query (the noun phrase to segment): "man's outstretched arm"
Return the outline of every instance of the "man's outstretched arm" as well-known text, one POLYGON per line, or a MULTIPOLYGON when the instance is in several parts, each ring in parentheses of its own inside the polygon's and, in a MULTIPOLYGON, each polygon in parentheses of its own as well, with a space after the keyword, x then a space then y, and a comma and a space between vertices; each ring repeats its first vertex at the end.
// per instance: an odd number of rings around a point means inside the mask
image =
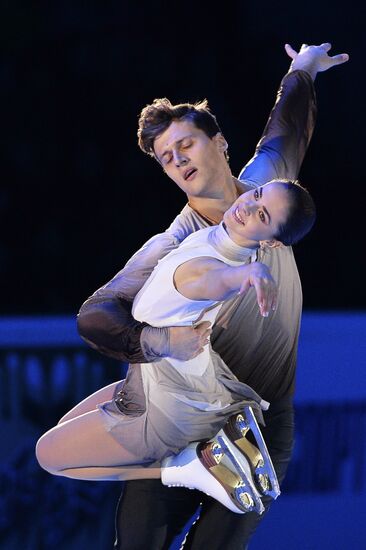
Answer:
MULTIPOLYGON (((205 343, 209 329, 207 324, 195 330, 188 327, 176 327, 157 329, 135 321, 131 314, 132 301, 148 277, 158 260, 174 248, 189 234, 200 228, 187 226, 184 216, 180 215, 166 233, 160 235, 150 240, 109 283, 100 289, 82 305, 78 317, 78 325, 79 333, 88 344, 102 353, 120 360, 133 363, 157 361, 161 356, 169 355, 184 360, 198 354, 205 343)), ((304 47, 297 53, 291 47, 288 53, 293 60, 289 73, 284 79, 263 136, 259 143, 254 157, 242 171, 240 179, 258 185, 277 177, 296 178, 310 140, 315 120, 315 101, 312 82, 313 74, 345 61, 327 57, 327 45, 304 47)))
MULTIPOLYGON (((178 245, 191 231, 200 228, 187 226, 180 214, 166 233, 156 236, 145 244, 113 279, 87 299, 81 307, 77 319, 79 334, 89 345, 101 353, 122 361, 133 363, 150 362, 167 355, 184 360, 193 356, 187 354, 191 349, 194 356, 200 352, 207 336, 205 330, 201 334, 188 327, 163 328, 157 329, 136 321, 131 314, 132 303, 134 298, 159 260, 178 245)), ((289 84, 281 87, 276 103, 252 163, 254 177, 250 175, 250 162, 245 171, 244 179, 256 183, 273 179, 280 170, 280 156, 292 158, 298 157, 296 150, 298 144, 293 145, 291 141, 294 131, 286 129, 286 139, 277 139, 273 147, 267 146, 272 136, 277 136, 281 118, 286 118, 281 112, 291 110, 291 105, 304 96, 304 104, 298 111, 304 113, 301 125, 305 125, 304 121, 314 105, 312 83, 308 74, 298 71, 299 76, 290 80, 289 84)))
POLYGON ((304 44, 298 53, 290 45, 286 44, 285 49, 292 61, 289 71, 282 80, 275 104, 272 110, 262 137, 257 146, 254 156, 241 171, 239 179, 247 184, 261 185, 275 178, 297 179, 298 175, 314 129, 316 117, 316 101, 313 83, 318 72, 325 71, 348 60, 348 54, 342 54, 331 57, 327 54, 331 47, 330 43, 325 43, 319 46, 309 46, 304 44))

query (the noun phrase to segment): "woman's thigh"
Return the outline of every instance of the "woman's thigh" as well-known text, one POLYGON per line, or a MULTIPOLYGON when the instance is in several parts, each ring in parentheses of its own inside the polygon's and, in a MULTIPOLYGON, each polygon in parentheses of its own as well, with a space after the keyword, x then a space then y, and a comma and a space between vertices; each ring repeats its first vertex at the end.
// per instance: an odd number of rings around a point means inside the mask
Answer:
MULTIPOLYGON (((114 466, 140 463, 140 458, 123 447, 123 440, 120 445, 106 430, 99 410, 95 409, 60 424, 50 430, 41 437, 37 445, 37 458, 44 468, 50 470, 60 470, 83 467, 114 466)), ((128 430, 126 426, 126 439, 128 436, 128 430)))
POLYGON ((122 382, 118 381, 113 383, 98 390, 89 396, 79 403, 68 412, 59 420, 58 424, 62 423, 88 412, 95 410, 98 405, 113 398, 116 386, 122 382))

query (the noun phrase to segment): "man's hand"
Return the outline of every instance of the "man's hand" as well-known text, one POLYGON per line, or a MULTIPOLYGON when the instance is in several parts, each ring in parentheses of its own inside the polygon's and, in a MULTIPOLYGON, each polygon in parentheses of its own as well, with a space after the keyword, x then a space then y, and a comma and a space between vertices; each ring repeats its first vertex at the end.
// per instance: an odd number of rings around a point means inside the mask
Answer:
POLYGON ((254 287, 257 296, 257 300, 260 310, 261 315, 264 317, 268 316, 270 310, 275 310, 277 303, 277 291, 276 284, 267 266, 259 262, 255 262, 246 266, 248 268, 239 292, 240 295, 244 295, 248 291, 250 287, 254 287))
POLYGON ((194 328, 190 327, 169 327, 169 356, 179 360, 185 361, 193 358, 203 352, 203 347, 208 344, 210 335, 212 331, 210 322, 206 321, 194 328))
POLYGON ((324 43, 318 46, 303 44, 299 52, 297 52, 288 44, 285 45, 285 50, 289 57, 293 60, 290 67, 290 72, 296 70, 304 70, 308 72, 314 81, 318 72, 323 72, 334 66, 345 63, 349 58, 348 54, 339 54, 331 57, 327 54, 331 48, 331 43, 324 43))

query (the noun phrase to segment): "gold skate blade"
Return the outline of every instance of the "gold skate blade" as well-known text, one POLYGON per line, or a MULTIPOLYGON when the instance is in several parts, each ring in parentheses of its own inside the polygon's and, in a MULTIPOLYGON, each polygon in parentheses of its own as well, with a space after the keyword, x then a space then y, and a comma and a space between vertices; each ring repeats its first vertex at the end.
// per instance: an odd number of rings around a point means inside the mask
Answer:
POLYGON ((237 439, 233 440, 233 442, 239 449, 239 450, 243 452, 251 463, 254 468, 262 466, 264 462, 261 452, 251 443, 244 437, 237 439))
POLYGON ((223 487, 236 507, 245 512, 249 512, 255 510, 255 503, 250 493, 245 490, 245 487, 241 478, 226 467, 220 464, 218 464, 209 468, 210 472, 223 487), (244 489, 236 496, 236 491, 242 487, 244 489))
POLYGON ((248 484, 246 479, 242 477, 239 471, 233 470, 221 462, 228 460, 232 468, 232 464, 221 445, 215 441, 210 444, 198 450, 198 456, 202 464, 221 485, 232 502, 239 511, 246 512, 255 511, 260 514, 265 510, 259 497, 253 493, 253 488, 248 484), (216 452, 214 455, 214 449, 216 452))
POLYGON ((226 437, 237 450, 242 454, 251 470, 257 488, 262 494, 270 496, 275 499, 279 496, 280 492, 278 481, 271 459, 251 408, 249 407, 245 415, 239 415, 231 417, 223 429, 226 437), (253 445, 245 436, 250 429, 257 443, 253 445))

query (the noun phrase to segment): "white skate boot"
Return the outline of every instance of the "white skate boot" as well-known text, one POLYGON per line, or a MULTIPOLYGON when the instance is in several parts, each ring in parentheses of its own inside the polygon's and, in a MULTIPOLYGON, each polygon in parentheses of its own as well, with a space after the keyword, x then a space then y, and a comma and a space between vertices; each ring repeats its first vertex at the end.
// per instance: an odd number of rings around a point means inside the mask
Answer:
POLYGON ((207 442, 203 443, 192 443, 176 456, 169 457, 162 462, 162 481, 164 485, 185 487, 202 491, 217 500, 233 512, 240 513, 255 511, 260 514, 265 510, 261 500, 261 496, 253 480, 249 464, 245 467, 246 471, 243 475, 243 465, 246 460, 241 451, 229 442, 233 449, 227 453, 216 437, 207 442))

